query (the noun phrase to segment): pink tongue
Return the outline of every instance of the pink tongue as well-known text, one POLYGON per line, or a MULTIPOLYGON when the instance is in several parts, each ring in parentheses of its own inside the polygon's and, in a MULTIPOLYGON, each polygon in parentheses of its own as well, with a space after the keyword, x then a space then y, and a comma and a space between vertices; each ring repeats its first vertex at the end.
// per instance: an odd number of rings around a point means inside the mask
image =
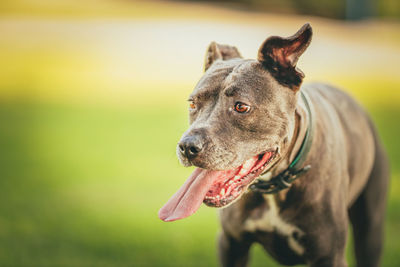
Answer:
POLYGON ((204 198, 214 181, 215 181, 223 176, 227 176, 230 171, 213 171, 197 168, 190 176, 183 185, 170 199, 159 211, 158 215, 160 219, 167 222, 182 219, 187 217, 193 214, 199 208, 202 203, 204 198))

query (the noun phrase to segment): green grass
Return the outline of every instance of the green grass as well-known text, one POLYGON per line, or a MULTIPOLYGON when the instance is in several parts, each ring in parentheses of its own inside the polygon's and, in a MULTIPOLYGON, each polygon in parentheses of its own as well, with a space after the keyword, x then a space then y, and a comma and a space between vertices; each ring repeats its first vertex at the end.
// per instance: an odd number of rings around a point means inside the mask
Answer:
MULTIPOLYGON (((315 46, 335 56, 320 69, 318 48, 306 62, 307 78, 329 81, 349 89, 370 111, 389 153, 393 172, 387 220, 384 267, 400 267, 400 156, 399 123, 400 79, 396 76, 399 36, 398 25, 384 22, 350 25, 313 18, 281 16, 241 12, 194 3, 138 1, 79 0, 7 0, 0 3, 0 40, 0 221, 0 266, 217 266, 215 238, 219 228, 216 209, 204 207, 188 219, 166 224, 157 218, 157 211, 181 185, 192 170, 181 167, 175 155, 175 146, 187 126, 186 99, 201 73, 201 63, 206 45, 211 40, 208 31, 196 32, 196 39, 185 35, 185 27, 199 29, 220 29, 218 33, 224 35, 224 25, 249 25, 232 32, 238 42, 243 31, 257 29, 260 36, 291 29, 310 19, 317 32, 315 46), (357 54, 357 49, 370 46, 371 62, 367 67, 357 63, 354 70, 344 73, 340 68, 365 57, 357 54), (340 43, 348 44, 355 58, 343 58, 340 43), (185 49, 204 42, 202 50, 185 49), (162 33, 156 29, 165 22, 167 26, 162 33), (385 60, 389 51, 394 60, 385 60), (375 61, 377 52, 384 59, 375 61)), ((256 245, 252 251, 252 266, 279 266, 256 245)), ((348 253, 350 266, 355 266, 350 247, 348 253)), ((242 50, 256 42, 254 34, 242 50)))
MULTIPOLYGON (((175 144, 186 127, 186 116, 185 107, 168 102, 163 105, 120 107, 113 106, 68 104, 33 101, 9 101, 0 104, 0 146, 2 150, 0 157, 1 170, 0 189, 0 264, 6 266, 212 266, 217 265, 215 244, 216 234, 219 228, 215 209, 202 207, 193 217, 173 223, 163 223, 157 217, 157 211, 185 179, 191 171, 180 166, 175 156, 175 144)), ((398 254, 400 233, 400 183, 396 174, 392 182, 387 228, 384 266, 398 266, 400 259, 398 254)), ((400 145, 397 136, 399 125, 395 122, 400 112, 398 108, 376 107, 371 109, 393 160, 393 170, 398 174, 398 165, 400 145)), ((263 253, 259 246, 253 250, 252 266, 278 266, 263 253)))

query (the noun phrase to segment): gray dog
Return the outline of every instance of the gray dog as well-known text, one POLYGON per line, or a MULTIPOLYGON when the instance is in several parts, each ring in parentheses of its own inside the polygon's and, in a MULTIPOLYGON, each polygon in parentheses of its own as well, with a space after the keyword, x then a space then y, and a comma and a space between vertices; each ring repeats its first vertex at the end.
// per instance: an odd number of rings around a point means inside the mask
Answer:
POLYGON ((371 120, 359 105, 344 92, 324 84, 312 84, 301 86, 304 75, 295 65, 310 43, 313 29, 307 23, 293 36, 286 38, 274 36, 267 39, 260 47, 257 60, 243 59, 235 47, 213 43, 208 48, 205 67, 206 71, 190 97, 190 127, 184 134, 177 148, 179 158, 184 167, 193 165, 198 167, 181 188, 159 212, 159 217, 166 222, 184 218, 194 213, 202 203, 212 207, 226 207, 220 210, 222 229, 219 239, 219 255, 222 266, 246 266, 249 250, 253 242, 258 242, 280 263, 286 265, 307 264, 311 266, 346 266, 345 251, 349 220, 353 226, 356 259, 359 267, 379 266, 383 240, 383 229, 388 179, 388 161, 371 120))

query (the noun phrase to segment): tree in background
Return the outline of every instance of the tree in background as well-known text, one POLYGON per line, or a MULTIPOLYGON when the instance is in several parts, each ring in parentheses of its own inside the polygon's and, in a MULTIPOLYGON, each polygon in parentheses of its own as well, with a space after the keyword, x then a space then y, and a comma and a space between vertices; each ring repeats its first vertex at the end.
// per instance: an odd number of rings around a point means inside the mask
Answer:
MULTIPOLYGON (((215 2, 229 4, 252 10, 272 12, 306 14, 319 16, 338 19, 355 20, 365 19, 373 17, 390 18, 395 18, 400 19, 400 0, 220 0, 215 2)), ((205 0, 182 0, 185 1, 207 1, 205 0)))

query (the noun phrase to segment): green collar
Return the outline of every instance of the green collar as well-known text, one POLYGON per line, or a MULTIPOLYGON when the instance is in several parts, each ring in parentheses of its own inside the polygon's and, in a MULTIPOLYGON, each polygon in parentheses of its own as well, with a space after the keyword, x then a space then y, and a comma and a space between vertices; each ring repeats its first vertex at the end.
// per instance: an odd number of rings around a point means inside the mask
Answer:
POLYGON ((307 165, 303 167, 312 144, 314 129, 314 124, 312 108, 311 106, 312 104, 308 96, 305 92, 301 91, 301 95, 306 107, 308 121, 308 125, 306 133, 304 139, 298 152, 295 158, 291 163, 288 168, 276 176, 268 180, 262 180, 263 176, 264 178, 268 172, 260 175, 256 182, 250 186, 251 190, 265 194, 273 194, 290 187, 295 180, 299 178, 302 174, 306 173, 311 167, 311 165, 307 165))

